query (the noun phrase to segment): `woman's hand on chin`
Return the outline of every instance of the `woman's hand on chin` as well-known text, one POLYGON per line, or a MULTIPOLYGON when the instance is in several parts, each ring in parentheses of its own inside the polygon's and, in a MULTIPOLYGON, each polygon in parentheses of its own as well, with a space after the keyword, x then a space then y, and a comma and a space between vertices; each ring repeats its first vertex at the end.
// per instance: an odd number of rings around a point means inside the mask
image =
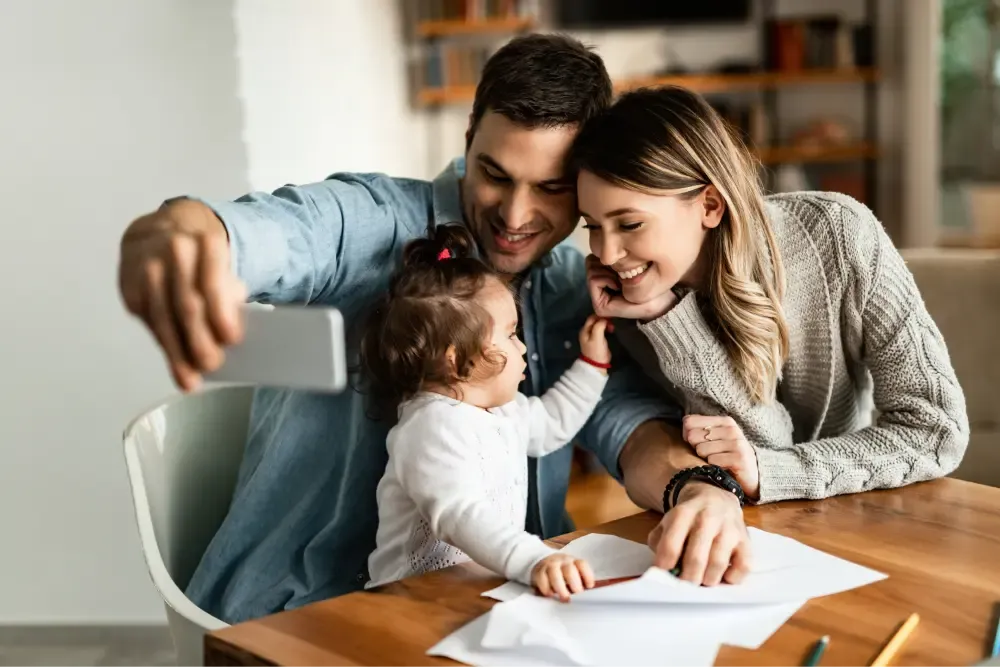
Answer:
POLYGON ((671 309, 678 301, 676 294, 671 290, 648 301, 640 303, 629 302, 621 295, 621 287, 617 274, 607 266, 603 265, 595 255, 589 255, 586 260, 588 288, 595 314, 602 317, 649 321, 659 318, 671 309))

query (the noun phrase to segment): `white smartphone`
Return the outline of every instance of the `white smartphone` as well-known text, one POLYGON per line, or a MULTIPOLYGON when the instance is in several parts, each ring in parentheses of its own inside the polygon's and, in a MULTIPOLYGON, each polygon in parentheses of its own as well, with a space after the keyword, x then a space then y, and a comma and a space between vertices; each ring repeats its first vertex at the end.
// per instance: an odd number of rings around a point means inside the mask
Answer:
POLYGON ((227 349, 223 365, 214 372, 204 375, 207 382, 246 384, 336 393, 343 391, 347 383, 347 369, 343 317, 338 309, 326 307, 287 306, 263 307, 253 303, 244 307, 244 341, 227 349))

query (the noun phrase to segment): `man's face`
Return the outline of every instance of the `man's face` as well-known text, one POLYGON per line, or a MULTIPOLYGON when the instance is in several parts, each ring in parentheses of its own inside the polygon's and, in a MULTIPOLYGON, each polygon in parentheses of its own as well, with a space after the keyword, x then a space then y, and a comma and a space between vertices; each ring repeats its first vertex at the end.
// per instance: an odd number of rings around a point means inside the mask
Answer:
POLYGON ((462 186, 464 214, 491 265, 501 273, 516 274, 522 272, 571 234, 578 220, 575 192, 575 179, 567 179, 564 169, 567 154, 578 129, 576 125, 551 128, 524 129, 497 113, 487 112, 480 121, 466 156, 466 172, 462 186))

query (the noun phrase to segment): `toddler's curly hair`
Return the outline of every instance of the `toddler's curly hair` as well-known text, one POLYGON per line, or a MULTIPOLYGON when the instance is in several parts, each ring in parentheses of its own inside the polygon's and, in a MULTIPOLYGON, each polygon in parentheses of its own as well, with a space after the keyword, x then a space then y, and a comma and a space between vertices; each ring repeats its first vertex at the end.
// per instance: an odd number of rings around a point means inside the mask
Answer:
POLYGON ((427 385, 452 388, 459 382, 489 378, 503 370, 506 360, 503 354, 487 350, 494 324, 491 316, 477 300, 477 296, 493 280, 499 281, 495 272, 477 257, 474 239, 464 225, 450 224, 437 226, 430 237, 413 240, 404 248, 402 266, 392 277, 388 292, 376 306, 365 326, 360 350, 362 367, 378 414, 394 418, 399 404, 415 395, 427 385))

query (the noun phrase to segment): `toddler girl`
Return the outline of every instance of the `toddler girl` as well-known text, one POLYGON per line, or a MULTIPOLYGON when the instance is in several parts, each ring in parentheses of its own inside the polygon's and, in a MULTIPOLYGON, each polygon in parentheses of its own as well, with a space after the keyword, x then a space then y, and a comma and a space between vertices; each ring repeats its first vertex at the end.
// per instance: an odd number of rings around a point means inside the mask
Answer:
POLYGON ((591 315, 580 332, 581 356, 542 398, 523 396, 517 389, 524 377, 526 348, 517 336, 518 313, 512 293, 505 283, 473 254, 474 242, 464 226, 438 226, 432 238, 413 240, 404 250, 403 265, 391 281, 388 295, 369 320, 362 344, 362 359, 374 397, 397 407, 398 421, 387 436, 388 464, 377 490, 379 521, 376 550, 369 556, 370 587, 471 559, 509 579, 535 586, 541 594, 568 600, 569 594, 594 586, 593 575, 587 563, 554 550, 524 529, 528 495, 526 456, 542 456, 566 445, 582 427, 601 398, 611 354, 604 336, 606 320, 591 315))

